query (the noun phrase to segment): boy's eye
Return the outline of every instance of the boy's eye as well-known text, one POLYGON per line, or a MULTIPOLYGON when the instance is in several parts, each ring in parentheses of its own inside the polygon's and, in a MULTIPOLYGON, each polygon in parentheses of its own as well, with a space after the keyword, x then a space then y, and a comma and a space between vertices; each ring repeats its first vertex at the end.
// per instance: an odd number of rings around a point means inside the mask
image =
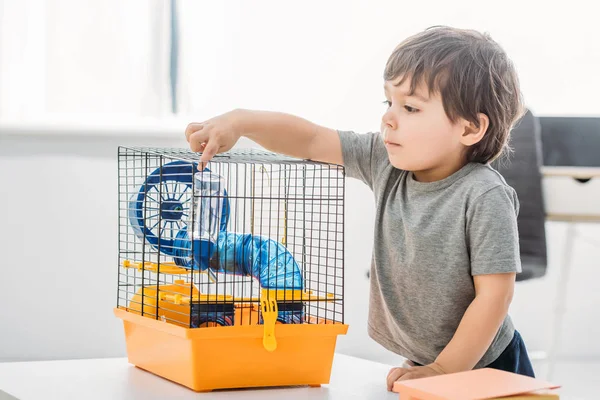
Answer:
MULTIPOLYGON (((408 105, 405 105, 404 108, 408 113, 415 113, 419 111, 419 110, 415 108, 408 105)), ((383 104, 385 104, 387 108, 390 108, 392 106, 392 102, 384 99, 383 104)))

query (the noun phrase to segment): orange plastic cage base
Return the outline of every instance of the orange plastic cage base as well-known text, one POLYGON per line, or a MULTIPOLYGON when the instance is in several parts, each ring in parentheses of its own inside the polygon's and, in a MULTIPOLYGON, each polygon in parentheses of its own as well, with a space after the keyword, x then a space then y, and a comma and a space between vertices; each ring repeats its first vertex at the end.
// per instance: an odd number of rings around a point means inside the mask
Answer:
POLYGON ((347 332, 348 324, 316 324, 276 325, 275 332, 277 347, 275 351, 267 351, 263 345, 264 325, 202 328, 192 329, 150 318, 115 307, 114 314, 123 320, 129 362, 138 367, 197 391, 255 387, 305 385, 316 386, 329 383, 337 336, 347 332))

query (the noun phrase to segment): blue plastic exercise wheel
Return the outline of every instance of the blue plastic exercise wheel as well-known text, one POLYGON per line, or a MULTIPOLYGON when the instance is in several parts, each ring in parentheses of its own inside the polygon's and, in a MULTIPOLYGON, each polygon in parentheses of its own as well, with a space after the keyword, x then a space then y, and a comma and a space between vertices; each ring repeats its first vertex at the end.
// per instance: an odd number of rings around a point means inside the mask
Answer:
MULTIPOLYGON (((140 240, 144 241, 164 254, 171 256, 175 255, 174 243, 178 232, 187 229, 187 223, 191 219, 193 192, 193 180, 199 164, 182 161, 173 161, 156 169, 149 175, 136 194, 130 199, 128 211, 130 223, 136 235, 140 240)), ((223 201, 223 206, 220 230, 225 230, 228 222, 230 208, 228 199, 225 197, 223 201)), ((208 167, 203 171, 209 171, 208 167)))

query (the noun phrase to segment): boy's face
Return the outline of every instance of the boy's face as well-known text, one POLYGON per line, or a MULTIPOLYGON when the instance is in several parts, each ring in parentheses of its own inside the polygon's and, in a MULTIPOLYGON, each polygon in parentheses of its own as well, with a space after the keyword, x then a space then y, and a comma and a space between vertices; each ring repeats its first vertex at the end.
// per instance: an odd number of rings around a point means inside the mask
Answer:
POLYGON ((426 180, 437 180, 445 176, 437 177, 435 171, 456 170, 464 164, 465 145, 460 141, 466 129, 462 122, 452 123, 445 113, 441 97, 438 93, 430 95, 426 87, 418 87, 413 95, 408 95, 410 87, 410 80, 406 79, 400 86, 395 86, 400 78, 393 81, 386 81, 384 86, 386 101, 388 107, 382 118, 381 130, 391 164, 397 168, 414 172, 416 177, 420 180, 420 175, 426 180))

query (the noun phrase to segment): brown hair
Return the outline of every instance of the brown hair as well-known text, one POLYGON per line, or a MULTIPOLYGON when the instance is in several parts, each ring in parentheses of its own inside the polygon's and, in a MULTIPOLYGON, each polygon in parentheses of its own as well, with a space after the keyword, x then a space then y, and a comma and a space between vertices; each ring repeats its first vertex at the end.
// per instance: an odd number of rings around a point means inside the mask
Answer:
POLYGON ((468 148, 467 161, 471 162, 488 163, 497 158, 508 146, 509 132, 524 112, 518 77, 513 64, 501 47, 487 34, 483 34, 476 31, 436 26, 408 38, 393 51, 385 66, 384 79, 390 81, 401 77, 401 82, 410 78, 410 89, 413 93, 419 84, 425 83, 430 93, 439 93, 442 99, 445 112, 452 122, 456 122, 458 118, 462 118, 479 126, 478 114, 483 113, 489 117, 489 126, 485 135, 479 142, 468 148))

